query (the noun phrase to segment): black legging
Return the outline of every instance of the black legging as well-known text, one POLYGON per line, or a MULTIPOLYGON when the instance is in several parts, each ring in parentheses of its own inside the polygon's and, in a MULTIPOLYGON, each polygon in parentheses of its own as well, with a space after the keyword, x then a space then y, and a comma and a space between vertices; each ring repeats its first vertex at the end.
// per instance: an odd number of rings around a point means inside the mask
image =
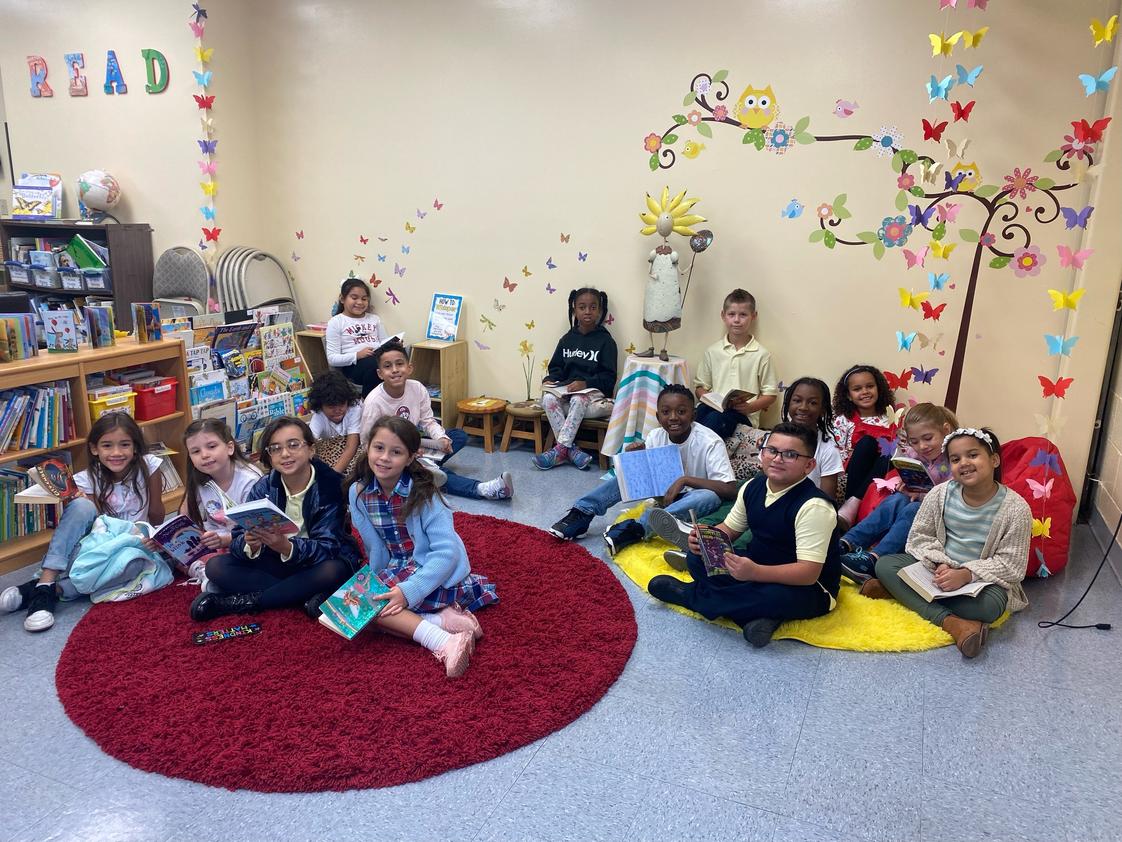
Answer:
POLYGON ((361 394, 364 398, 381 383, 378 367, 374 357, 366 357, 351 365, 337 369, 350 380, 361 388, 361 394))
POLYGON ((890 458, 880 453, 880 439, 871 436, 865 436, 857 442, 852 451, 846 471, 846 496, 861 499, 864 495, 874 478, 883 478, 888 472, 890 465, 890 458))
POLYGON ((353 571, 350 565, 342 560, 334 559, 321 562, 311 567, 294 569, 279 560, 260 558, 243 561, 227 554, 212 558, 206 565, 206 575, 223 593, 244 593, 261 592, 259 603, 261 610, 299 606, 316 594, 334 591, 352 575, 353 571))

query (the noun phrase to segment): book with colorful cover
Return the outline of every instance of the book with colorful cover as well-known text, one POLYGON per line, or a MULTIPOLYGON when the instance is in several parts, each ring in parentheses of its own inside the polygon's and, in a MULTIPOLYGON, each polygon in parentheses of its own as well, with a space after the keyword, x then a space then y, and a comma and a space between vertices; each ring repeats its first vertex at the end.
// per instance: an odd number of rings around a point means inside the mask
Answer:
POLYGON ((244 321, 231 324, 225 324, 215 327, 212 344, 212 348, 220 353, 231 350, 240 350, 245 348, 257 327, 256 323, 252 321, 244 321))
POLYGON ((369 565, 364 565, 345 583, 321 604, 319 622, 327 628, 349 640, 353 639, 361 630, 380 614, 386 604, 385 600, 373 600, 370 596, 388 593, 390 589, 380 582, 371 572, 369 565))
POLYGON ((455 341, 457 337, 463 303, 463 296, 438 293, 434 293, 431 304, 426 334, 426 338, 444 341, 455 341))
POLYGON ((132 312, 135 330, 138 342, 143 343, 162 340, 162 326, 160 316, 159 305, 153 302, 139 302, 132 304, 132 312))
POLYGON ((195 561, 212 552, 202 544, 203 531, 185 515, 179 515, 158 528, 142 522, 136 525, 145 528, 147 536, 160 545, 164 552, 173 559, 176 565, 184 572, 195 561))
POLYGON ((70 466, 59 458, 48 458, 27 470, 27 476, 30 481, 28 488, 16 494, 14 501, 21 504, 38 504, 53 505, 71 500, 80 493, 74 480, 70 466))
POLYGON ((87 329, 92 347, 107 347, 115 345, 114 315, 111 306, 86 306, 82 308, 87 324, 87 329))
POLYGON ((299 531, 299 527, 278 507, 267 499, 258 499, 225 509, 225 516, 246 530, 261 529, 273 529, 287 535, 294 535, 299 531))
POLYGON ((293 357, 296 354, 293 323, 289 322, 271 325, 264 325, 259 328, 260 340, 260 347, 267 367, 273 363, 293 357))
POLYGON ((78 331, 74 311, 68 310, 45 310, 41 311, 44 329, 46 348, 49 353, 76 353, 78 349, 78 331))
POLYGON ((713 526, 695 524, 698 534, 701 557, 708 576, 723 575, 728 575, 729 572, 725 565, 724 555, 732 549, 727 535, 721 530, 713 526))
POLYGON ((892 457, 891 465, 899 474, 902 488, 910 491, 921 492, 930 491, 934 486, 934 482, 921 461, 902 455, 892 457))

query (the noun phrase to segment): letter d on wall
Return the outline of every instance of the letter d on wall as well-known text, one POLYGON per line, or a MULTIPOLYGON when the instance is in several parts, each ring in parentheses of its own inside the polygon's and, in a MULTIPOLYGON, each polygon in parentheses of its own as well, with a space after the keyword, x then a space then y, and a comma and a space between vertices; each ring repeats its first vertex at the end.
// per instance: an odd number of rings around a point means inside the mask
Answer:
POLYGON ((163 92, 167 88, 169 81, 169 71, 167 62, 165 57, 160 51, 152 49, 142 49, 141 53, 145 64, 147 76, 146 93, 155 94, 163 92), (157 68, 159 72, 159 78, 156 77, 157 68))
POLYGON ((48 67, 43 57, 36 55, 29 55, 27 59, 30 76, 30 89, 32 97, 53 97, 53 91, 47 82, 48 67))

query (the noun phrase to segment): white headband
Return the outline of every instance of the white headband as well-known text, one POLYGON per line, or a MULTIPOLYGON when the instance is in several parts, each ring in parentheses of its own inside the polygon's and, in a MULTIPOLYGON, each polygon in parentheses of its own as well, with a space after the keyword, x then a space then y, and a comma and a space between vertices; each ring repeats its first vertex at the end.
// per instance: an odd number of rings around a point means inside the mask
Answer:
POLYGON ((941 448, 945 451, 950 441, 956 437, 965 436, 969 436, 977 438, 987 444, 992 453, 994 449, 994 443, 992 438, 986 431, 973 428, 958 428, 944 438, 941 448))

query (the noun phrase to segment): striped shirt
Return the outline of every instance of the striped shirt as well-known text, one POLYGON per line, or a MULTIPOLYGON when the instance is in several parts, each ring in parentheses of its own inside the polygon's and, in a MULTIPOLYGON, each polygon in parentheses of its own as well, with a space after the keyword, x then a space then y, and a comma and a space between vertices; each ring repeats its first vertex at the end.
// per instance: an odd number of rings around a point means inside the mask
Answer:
POLYGON ((960 565, 980 559, 993 521, 1007 493, 1007 486, 999 485, 997 492, 989 501, 978 507, 971 506, 964 501, 960 483, 952 481, 947 491, 944 510, 944 522, 946 531, 945 554, 960 565))

